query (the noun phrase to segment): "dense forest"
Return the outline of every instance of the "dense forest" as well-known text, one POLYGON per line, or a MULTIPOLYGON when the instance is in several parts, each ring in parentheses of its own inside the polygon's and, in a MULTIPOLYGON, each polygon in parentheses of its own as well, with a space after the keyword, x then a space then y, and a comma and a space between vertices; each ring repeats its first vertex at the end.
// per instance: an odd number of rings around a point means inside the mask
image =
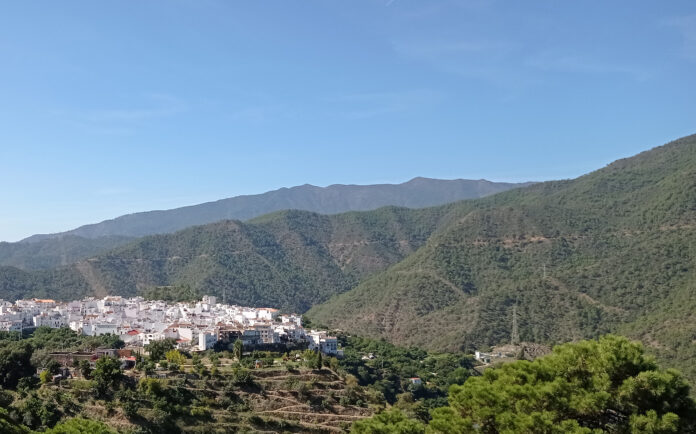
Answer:
POLYGON ((62 299, 74 299, 89 295, 117 294, 131 296, 139 294, 154 286, 187 285, 199 293, 214 295, 240 305, 262 306, 267 305, 300 312, 356 285, 360 280, 401 260, 425 243, 427 239, 444 221, 451 206, 416 210, 391 207, 364 213, 357 212, 328 216, 301 211, 285 211, 261 217, 250 222, 226 221, 187 229, 174 234, 149 236, 102 254, 67 267, 29 272, 10 267, 0 267, 0 297, 10 299, 32 296, 49 296, 62 299))
POLYGON ((449 388, 448 405, 433 409, 430 413, 430 419, 425 423, 409 415, 396 406, 371 418, 355 422, 352 429, 354 434, 385 434, 548 433, 596 434, 601 433, 690 433, 696 429, 696 403, 690 398, 688 384, 675 370, 661 370, 646 356, 641 345, 621 337, 606 336, 596 341, 585 341, 557 346, 552 354, 531 362, 524 360, 502 365, 485 370, 482 376, 471 377, 462 385, 454 385, 449 388))
POLYGON ((125 244, 134 238, 118 236, 101 237, 97 239, 90 239, 73 235, 67 235, 59 237, 51 238, 38 242, 0 242, 0 266, 10 266, 25 270, 41 270, 70 265, 76 262, 99 254, 125 244))

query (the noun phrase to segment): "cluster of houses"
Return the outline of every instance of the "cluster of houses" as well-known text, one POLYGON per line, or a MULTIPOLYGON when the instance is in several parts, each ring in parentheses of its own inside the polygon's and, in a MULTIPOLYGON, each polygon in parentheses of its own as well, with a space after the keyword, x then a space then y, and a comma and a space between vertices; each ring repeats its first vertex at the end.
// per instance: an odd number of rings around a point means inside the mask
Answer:
POLYGON ((17 300, 13 303, 0 300, 0 330, 21 331, 26 328, 44 326, 53 328, 68 327, 81 334, 91 336, 110 334, 119 336, 129 348, 145 346, 154 341, 170 338, 175 340, 178 348, 192 351, 212 349, 219 341, 225 345, 240 339, 245 347, 280 345, 303 345, 329 355, 341 356, 342 352, 338 347, 336 337, 331 336, 325 331, 303 329, 300 314, 281 314, 277 309, 245 307, 218 303, 215 296, 204 296, 201 301, 190 303, 181 302, 175 303, 147 300, 141 297, 126 298, 118 296, 109 296, 101 299, 87 298, 79 301, 59 302, 48 299, 17 300))

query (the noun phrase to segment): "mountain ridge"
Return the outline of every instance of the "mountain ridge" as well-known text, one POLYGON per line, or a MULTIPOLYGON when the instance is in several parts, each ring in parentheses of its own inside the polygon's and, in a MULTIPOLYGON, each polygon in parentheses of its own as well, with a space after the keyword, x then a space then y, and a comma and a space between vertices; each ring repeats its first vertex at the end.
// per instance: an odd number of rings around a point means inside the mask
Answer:
POLYGON ((152 286, 189 285, 199 292, 218 296, 222 301, 226 296, 237 303, 255 306, 270 305, 300 312, 338 292, 348 290, 363 278, 401 260, 423 243, 445 218, 451 206, 444 206, 417 210, 395 207, 386 207, 370 212, 353 212, 327 216, 306 211, 284 210, 246 222, 228 220, 187 228, 172 234, 149 235, 66 267, 28 272, 9 267, 0 270, 0 297, 9 298, 36 296, 66 299, 108 294, 135 295, 152 286))
POLYGON ((472 350, 510 340, 513 306, 517 306, 521 340, 554 343, 598 336, 610 332, 622 332, 646 342, 667 365, 678 367, 696 381, 696 369, 687 362, 696 356, 696 321, 691 313, 696 307, 692 295, 696 288, 696 134, 613 163, 573 180, 551 181, 481 199, 460 203, 452 213, 452 223, 437 230, 419 250, 346 292, 338 294, 325 303, 314 307, 306 314, 323 325, 400 344, 440 350, 472 350))
POLYGON ((84 225, 68 231, 52 234, 36 234, 19 241, 19 243, 29 243, 67 235, 75 235, 87 238, 96 238, 106 236, 137 237, 162 233, 169 233, 192 226, 223 220, 246 220, 283 209, 296 209, 317 212, 321 214, 334 214, 351 211, 365 211, 387 206, 399 206, 411 208, 422 208, 467 199, 481 197, 514 188, 527 186, 532 183, 498 183, 482 179, 478 180, 456 179, 451 180, 417 177, 400 184, 333 184, 326 187, 320 187, 309 184, 291 187, 285 187, 259 194, 243 195, 192 205, 165 210, 156 210, 133 213, 91 224, 84 225))

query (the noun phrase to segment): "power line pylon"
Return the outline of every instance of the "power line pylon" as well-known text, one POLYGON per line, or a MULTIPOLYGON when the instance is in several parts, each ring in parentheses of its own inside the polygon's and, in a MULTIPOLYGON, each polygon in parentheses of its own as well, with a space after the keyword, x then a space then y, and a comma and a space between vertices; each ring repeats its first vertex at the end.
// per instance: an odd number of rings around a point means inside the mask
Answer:
POLYGON ((520 339, 519 338, 518 324, 517 317, 517 300, 513 306, 513 318, 512 322, 511 341, 511 345, 515 345, 519 344, 520 339))

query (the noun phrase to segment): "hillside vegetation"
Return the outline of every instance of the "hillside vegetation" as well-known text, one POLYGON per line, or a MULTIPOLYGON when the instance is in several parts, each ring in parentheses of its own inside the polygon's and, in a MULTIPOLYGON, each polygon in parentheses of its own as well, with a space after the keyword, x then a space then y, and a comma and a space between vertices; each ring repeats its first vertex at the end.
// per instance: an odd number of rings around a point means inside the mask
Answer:
POLYGON ((376 209, 385 206, 419 208, 443 204, 464 199, 481 197, 529 184, 496 183, 484 180, 445 180, 422 178, 416 178, 401 184, 359 185, 333 185, 325 188, 308 185, 280 189, 257 195, 239 196, 176 209, 144 212, 126 215, 94 224, 86 225, 63 233, 34 235, 16 243, 0 242, 0 266, 11 266, 26 270, 38 270, 66 266, 121 246, 138 237, 156 234, 172 233, 196 225, 202 225, 227 220, 248 220, 265 214, 282 210, 295 209, 327 214, 376 209))
POLYGON ((352 337, 341 337, 346 357, 340 360, 301 347, 280 352, 258 351, 231 344, 233 351, 212 351, 189 353, 174 349, 175 341, 167 339, 153 342, 146 346, 147 355, 137 355, 134 369, 122 370, 120 360, 102 356, 92 365, 86 360, 60 363, 49 352, 57 350, 91 351, 99 347, 120 348, 125 344, 115 336, 90 337, 79 335, 68 329, 52 329, 41 327, 25 334, 0 332, 0 433, 29 433, 29 428, 42 432, 69 433, 130 433, 293 432, 325 434, 347 432, 353 422, 370 416, 390 404, 398 405, 423 422, 429 421, 428 410, 445 404, 449 386, 462 384, 473 373, 471 356, 431 353, 416 349, 399 348, 387 343, 352 337), (412 385, 409 378, 417 375, 428 380, 427 384, 412 385), (58 378, 52 376, 71 368, 71 376, 58 378))
POLYGON ((524 360, 498 366, 484 371, 483 375, 469 378, 463 385, 454 385, 449 388, 448 405, 432 410, 427 425, 414 418, 409 418, 398 406, 391 410, 354 423, 351 432, 358 434, 400 433, 421 434, 515 433, 544 434, 568 433, 581 434, 620 433, 643 434, 692 433, 696 428, 695 403, 689 396, 689 386, 676 370, 662 370, 645 354, 642 346, 623 337, 606 336, 596 341, 584 341, 556 346, 553 353, 532 362, 524 360))
POLYGON ((20 242, 14 243, 0 242, 0 266, 11 266, 26 270, 34 270, 47 269, 69 265, 80 260, 93 256, 125 244, 133 238, 127 237, 112 236, 90 239, 73 235, 67 235, 59 237, 46 239, 40 242, 20 242))
POLYGON ((228 221, 190 228, 173 234, 148 236, 71 266, 31 273, 8 267, 0 269, 0 297, 11 299, 36 295, 67 299, 90 295, 147 293, 153 287, 171 286, 191 288, 193 294, 211 294, 235 304, 277 306, 288 310, 305 311, 318 322, 355 333, 434 350, 467 350, 509 341, 513 307, 517 306, 520 337, 523 341, 554 343, 618 332, 640 339, 669 366, 680 366, 690 379, 696 379, 696 366, 689 362, 695 355, 696 320, 693 316, 696 249, 696 136, 691 136, 623 160, 577 179, 542 183, 484 198, 417 210, 389 207, 377 210, 325 216, 305 211, 283 211, 246 222, 228 221))
POLYGON ((424 244, 428 238, 446 219, 451 206, 417 210, 390 207, 371 212, 357 212, 328 216, 302 211, 285 211, 262 217, 247 223, 228 221, 190 228, 174 234, 149 236, 71 266, 29 273, 10 267, 0 268, 0 298, 12 299, 33 296, 73 299, 89 295, 103 296, 107 294, 136 295, 156 286, 186 285, 199 294, 210 294, 236 304, 258 306, 268 305, 295 311, 302 311, 356 285, 360 280, 401 260, 424 244))
POLYGON ((308 312, 311 317, 325 324, 374 337, 381 337, 400 344, 412 344, 431 349, 467 349, 500 343, 510 339, 513 305, 517 305, 521 340, 551 343, 598 336, 609 331, 620 331, 642 339, 666 364, 681 367, 691 379, 696 378, 696 368, 689 361, 696 353, 692 340, 696 332, 696 320, 692 314, 694 306, 696 243, 696 136, 690 136, 628 159, 620 160, 602 169, 574 180, 544 183, 479 200, 459 203, 451 212, 449 224, 434 233, 423 247, 396 265, 308 312))

